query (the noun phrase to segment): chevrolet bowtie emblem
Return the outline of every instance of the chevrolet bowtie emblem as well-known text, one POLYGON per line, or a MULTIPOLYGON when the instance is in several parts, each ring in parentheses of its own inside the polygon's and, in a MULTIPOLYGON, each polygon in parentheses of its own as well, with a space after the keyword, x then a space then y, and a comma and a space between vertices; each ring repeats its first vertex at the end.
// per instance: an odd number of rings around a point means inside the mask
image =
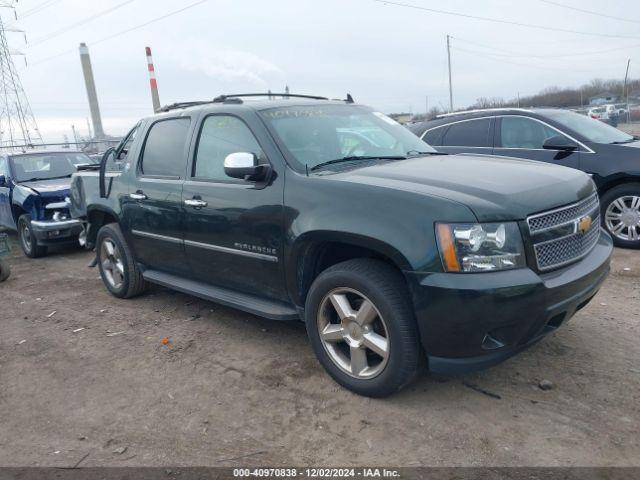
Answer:
POLYGON ((579 219, 578 223, 577 224, 577 230, 578 232, 583 234, 587 232, 591 227, 592 223, 592 218, 588 215, 579 219))

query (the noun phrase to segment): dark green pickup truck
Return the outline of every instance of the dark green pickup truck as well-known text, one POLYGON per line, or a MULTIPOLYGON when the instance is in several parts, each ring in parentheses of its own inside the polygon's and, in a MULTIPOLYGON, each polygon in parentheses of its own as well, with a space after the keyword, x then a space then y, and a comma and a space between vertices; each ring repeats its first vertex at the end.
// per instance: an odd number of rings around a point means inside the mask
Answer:
POLYGON ((72 214, 85 223, 87 246, 96 249, 99 268, 106 287, 115 297, 128 298, 142 293, 148 281, 276 320, 304 319, 316 357, 335 380, 360 395, 385 396, 407 385, 424 366, 433 372, 454 373, 487 367, 511 356, 559 327, 592 299, 608 274, 613 241, 600 227, 598 197, 592 180, 583 172, 554 165, 482 155, 443 155, 383 114, 352 102, 295 96, 257 100, 235 94, 206 102, 173 105, 158 115, 142 120, 113 152, 105 156, 99 171, 78 172, 72 180, 72 214))

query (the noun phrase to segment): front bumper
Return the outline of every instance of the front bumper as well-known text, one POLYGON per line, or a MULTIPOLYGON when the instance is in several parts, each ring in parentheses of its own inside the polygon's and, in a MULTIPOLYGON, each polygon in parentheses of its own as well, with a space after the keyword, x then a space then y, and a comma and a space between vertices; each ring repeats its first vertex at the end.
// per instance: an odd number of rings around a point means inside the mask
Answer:
POLYGON ((425 274, 410 272, 414 305, 422 342, 428 357, 430 371, 447 374, 462 373, 486 368, 500 362, 526 348, 557 328, 588 303, 597 292, 608 274, 613 240, 602 229, 598 243, 588 255, 576 263, 548 273, 540 274, 528 269, 483 273, 443 273, 425 274))
POLYGON ((83 228, 80 220, 70 219, 71 220, 58 221, 50 220, 40 221, 32 220, 31 223, 32 230, 37 241, 38 245, 52 245, 76 242, 83 228))

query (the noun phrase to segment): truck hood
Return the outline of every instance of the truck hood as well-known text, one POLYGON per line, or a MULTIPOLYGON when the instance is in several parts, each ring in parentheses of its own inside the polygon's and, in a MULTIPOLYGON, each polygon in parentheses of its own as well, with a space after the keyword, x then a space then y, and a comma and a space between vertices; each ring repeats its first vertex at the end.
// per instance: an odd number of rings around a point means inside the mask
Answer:
POLYGON ((494 156, 460 154, 420 157, 399 161, 387 162, 353 170, 336 175, 341 181, 354 182, 407 191, 446 198, 465 205, 472 210, 479 221, 521 220, 532 214, 576 202, 586 197, 596 189, 589 176, 578 170, 535 161, 494 156))
POLYGON ((44 198, 52 197, 57 198, 68 196, 70 191, 71 178, 58 178, 60 179, 39 180, 28 182, 19 182, 20 186, 28 188, 44 198))

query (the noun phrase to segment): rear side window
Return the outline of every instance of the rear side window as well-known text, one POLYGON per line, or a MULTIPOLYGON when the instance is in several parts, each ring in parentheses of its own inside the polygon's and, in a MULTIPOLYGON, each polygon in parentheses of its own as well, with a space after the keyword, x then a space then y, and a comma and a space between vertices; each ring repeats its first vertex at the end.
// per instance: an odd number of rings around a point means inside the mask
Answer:
POLYGON ((437 146, 441 145, 441 140, 442 136, 446 129, 446 125, 442 127, 435 128, 426 132, 422 138, 425 142, 432 146, 437 146))
POLYGON ((140 166, 140 170, 143 175, 152 176, 183 177, 185 168, 186 156, 185 148, 190 124, 190 118, 178 118, 159 121, 152 125, 146 139, 140 166))
POLYGON ((490 147, 489 132, 491 121, 488 117, 484 119, 472 120, 451 124, 446 132, 442 141, 442 146, 458 146, 481 147, 490 147))

